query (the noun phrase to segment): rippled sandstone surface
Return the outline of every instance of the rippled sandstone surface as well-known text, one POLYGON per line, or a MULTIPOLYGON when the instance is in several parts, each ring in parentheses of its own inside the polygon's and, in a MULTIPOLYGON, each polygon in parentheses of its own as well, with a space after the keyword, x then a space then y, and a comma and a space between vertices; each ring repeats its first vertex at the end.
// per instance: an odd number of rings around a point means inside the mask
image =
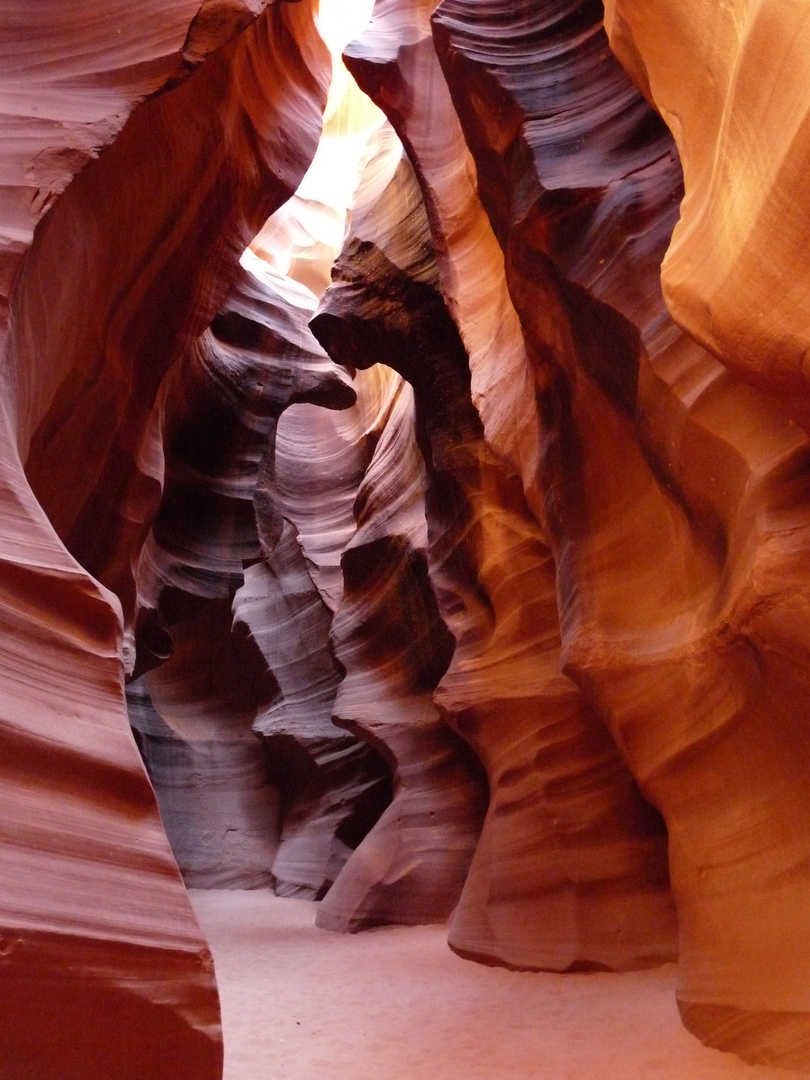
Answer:
POLYGON ((810 1070, 810 757, 803 713, 810 686, 807 333, 808 16, 799 2, 590 0, 380 0, 344 54, 360 88, 329 96, 330 56, 315 27, 315 2, 228 0, 29 5, 7 0, 0 38, 0 334, 3 338, 0 440, 0 1011, 5 1067, 13 1077, 218 1077, 223 1055, 213 966, 183 885, 256 888, 321 899, 318 924, 337 930, 448 919, 451 947, 484 962, 525 969, 628 969, 680 952, 677 1001, 686 1026, 709 1045, 787 1067, 810 1070), (305 174, 317 152, 332 176, 322 187, 305 174))
MULTIPOLYGON (((16 276, 2 370, 0 579, 3 595, 0 736, 3 763, 0 896, 3 1068, 12 1077, 218 1077, 222 1056, 218 1001, 210 955, 197 925, 158 814, 154 796, 127 722, 122 682, 132 666, 133 567, 160 496, 163 462, 155 404, 163 374, 212 319, 227 290, 240 252, 270 211, 295 189, 316 147, 330 61, 315 32, 310 6, 274 6, 175 87, 136 108, 117 138, 89 163, 48 211, 23 259, 8 271, 16 276), (281 133, 293 126, 300 130, 294 153, 281 133)), ((30 120, 31 140, 5 142, 9 163, 7 255, 20 254, 30 238, 11 211, 33 194, 14 160, 35 171, 42 161, 43 117, 54 116, 56 134, 94 147, 79 162, 57 142, 53 157, 72 172, 109 137, 74 129, 118 110, 117 129, 137 99, 165 84, 184 65, 181 53, 195 11, 190 5, 90 6, 13 4, 5 12, 3 43, 17 59, 3 65, 4 121, 17 109, 30 120)), ((43 200, 52 188, 35 179, 43 200)), ((62 186, 65 168, 51 182, 62 186)))

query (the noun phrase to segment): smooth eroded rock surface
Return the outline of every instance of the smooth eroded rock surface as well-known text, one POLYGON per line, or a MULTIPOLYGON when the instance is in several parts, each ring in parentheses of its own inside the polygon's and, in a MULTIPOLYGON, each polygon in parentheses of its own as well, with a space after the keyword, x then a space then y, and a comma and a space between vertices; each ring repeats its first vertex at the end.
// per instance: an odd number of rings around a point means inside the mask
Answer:
POLYGON ((0 801, 0 1073, 45 1080, 217 1078, 223 1054, 212 965, 182 883, 320 898, 318 924, 336 930, 446 920, 453 949, 490 964, 557 970, 646 966, 680 949, 677 1003, 687 1027, 709 1044, 757 1060, 810 1071, 810 757, 803 713, 810 688, 807 335, 808 14, 798 0, 649 0, 378 0, 374 5, 248 0, 5 4, 0 69, 0 801))
MULTIPOLYGON (((495 459, 485 443, 481 422, 471 402, 468 359, 456 327, 425 269, 430 243, 427 217, 418 218, 413 194, 407 202, 412 234, 422 238, 412 257, 417 280, 391 261, 369 240, 350 239, 336 264, 332 283, 311 326, 335 360, 362 366, 380 356, 413 386, 415 438, 424 463, 424 520, 427 568, 438 611, 454 638, 444 662, 439 639, 424 651, 438 667, 433 673, 421 659, 421 679, 428 682, 445 719, 468 741, 486 770, 490 795, 488 813, 450 930, 450 945, 466 955, 516 966, 564 970, 574 967, 624 968, 672 955, 675 934, 674 913, 668 891, 664 831, 654 811, 644 803, 598 716, 561 672, 553 559, 539 527, 527 509, 519 481, 495 459)), ((386 621, 404 629, 395 633, 403 660, 419 647, 420 631, 406 598, 398 598, 386 621)), ((344 574, 356 578, 360 531, 344 556, 344 574)), ((385 740, 383 723, 376 721, 373 736, 385 740)), ((373 506, 364 500, 363 511, 372 520, 373 506)), ((381 229, 381 244, 391 247, 388 235, 381 229)))
MULTIPOLYGON (((135 109, 115 142, 91 161, 46 214, 22 263, 8 268, 15 278, 3 364, 0 565, 3 633, 0 657, 3 824, 0 828, 3 1070, 16 1077, 219 1077, 223 1057, 212 961, 193 915, 127 720, 122 681, 133 660, 128 626, 134 613, 133 567, 159 496, 163 469, 154 404, 163 375, 211 319, 227 289, 241 248, 271 207, 293 191, 317 142, 329 60, 315 33, 310 6, 274 7, 176 87, 135 109), (302 130, 295 154, 279 153, 281 134, 294 120, 302 130)), ((136 98, 156 89, 182 67, 181 50, 194 9, 178 4, 133 9, 99 4, 84 9, 49 3, 33 12, 11 5, 9 42, 18 66, 4 64, 4 90, 19 75, 29 97, 12 104, 28 117, 34 143, 47 138, 60 167, 37 183, 45 202, 109 136, 108 115, 117 109, 116 130, 136 98), (45 131, 49 116, 69 143, 85 148, 80 162, 45 131), (73 122, 103 129, 68 130, 73 122)), ((26 203, 31 187, 12 160, 7 195, 26 203)), ((30 239, 25 227, 13 223, 9 254, 16 257, 30 239)), ((4 143, 12 158, 20 142, 4 143)))
MULTIPOLYGON (((538 5, 533 20, 521 20, 522 45, 503 66, 491 20, 505 33, 505 5, 444 0, 433 17, 436 42, 469 143, 487 180, 485 199, 506 253, 507 282, 522 323, 546 435, 539 482, 558 567, 558 598, 566 669, 603 715, 646 795, 662 810, 669 830, 670 868, 679 914, 681 958, 679 1000, 688 1026, 709 1041, 754 1057, 807 1066, 808 949, 796 937, 807 894, 806 857, 810 836, 796 808, 807 760, 788 701, 802 701, 807 677, 797 649, 804 628, 807 523, 795 500, 807 462, 807 439, 771 399, 737 381, 669 322, 656 284, 679 188, 678 165, 668 133, 606 49, 599 7, 538 5), (492 116, 513 116, 513 137, 492 148, 492 116)), ((728 367, 760 383, 731 359, 728 367)))

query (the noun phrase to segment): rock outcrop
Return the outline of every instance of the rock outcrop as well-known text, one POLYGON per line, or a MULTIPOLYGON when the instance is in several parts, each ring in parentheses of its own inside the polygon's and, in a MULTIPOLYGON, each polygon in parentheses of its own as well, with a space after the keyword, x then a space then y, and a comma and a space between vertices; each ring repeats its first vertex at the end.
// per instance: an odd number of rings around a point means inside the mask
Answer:
POLYGON ((740 377, 779 399, 783 411, 807 429, 809 423, 806 361, 810 329, 807 312, 808 268, 804 254, 809 225, 804 166, 810 140, 807 42, 810 38, 810 16, 802 3, 756 0, 752 3, 732 2, 720 8, 700 0, 677 6, 606 0, 606 24, 612 47, 671 129, 684 168, 685 189, 678 222, 661 272, 667 303, 678 323, 740 377))
POLYGON ((138 668, 153 668, 129 686, 132 719, 185 881, 196 887, 271 887, 284 894, 318 897, 331 885, 349 850, 336 836, 340 828, 351 830, 357 800, 377 806, 367 789, 380 789, 385 771, 365 746, 335 729, 330 718, 339 678, 327 646, 331 617, 306 569, 294 526, 282 516, 277 474, 279 417, 293 403, 318 403, 321 407, 345 409, 356 401, 347 376, 333 366, 306 329, 316 299, 302 286, 265 268, 260 275, 240 268, 224 306, 165 383, 162 403, 165 462, 163 496, 138 566, 138 668))
MULTIPOLYGON (((367 418, 358 444, 368 450, 353 506, 353 533, 342 548, 340 563, 342 585, 332 630, 333 649, 344 674, 334 708, 335 721, 376 748, 388 763, 393 775, 393 801, 346 865, 318 911, 318 925, 332 929, 356 929, 382 922, 417 923, 445 921, 458 901, 479 832, 483 810, 484 787, 476 761, 442 721, 431 696, 453 653, 453 640, 439 612, 428 571, 425 466, 416 435, 414 397, 411 385, 389 363, 384 367, 374 361, 388 357, 387 343, 363 318, 364 310, 344 309, 361 335, 360 345, 352 333, 336 348, 329 298, 345 284, 336 270, 335 280, 311 325, 339 362, 357 370, 355 384, 367 418)), ((392 129, 385 124, 376 134, 353 201, 349 247, 370 236, 419 279, 435 280, 435 266, 417 183, 392 129)), ((407 337, 407 314, 401 324, 407 337)))

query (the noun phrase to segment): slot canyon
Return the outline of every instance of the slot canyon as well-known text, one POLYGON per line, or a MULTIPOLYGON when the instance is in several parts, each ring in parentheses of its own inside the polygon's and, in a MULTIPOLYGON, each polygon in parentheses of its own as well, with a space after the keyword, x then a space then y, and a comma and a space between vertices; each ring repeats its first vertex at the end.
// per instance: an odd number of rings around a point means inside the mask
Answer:
POLYGON ((451 952, 473 966, 534 973, 631 973, 677 962, 676 1010, 689 1033, 748 1064, 810 1073, 810 723, 810 390, 810 7, 790 0, 320 0, 0 0, 0 1080, 221 1080, 224 1041, 215 963, 188 892, 247 892, 313 902, 323 937, 436 924, 451 952))

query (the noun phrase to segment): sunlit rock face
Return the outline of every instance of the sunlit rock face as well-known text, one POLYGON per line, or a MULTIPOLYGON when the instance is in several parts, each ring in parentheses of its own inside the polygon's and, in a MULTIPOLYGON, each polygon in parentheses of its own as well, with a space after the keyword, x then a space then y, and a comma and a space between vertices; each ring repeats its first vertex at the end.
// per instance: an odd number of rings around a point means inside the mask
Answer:
MULTIPOLYGON (((681 957, 679 1005, 689 1027, 710 1042, 756 1058, 808 1065, 808 952, 803 930, 810 834, 797 806, 809 762, 794 711, 806 693, 805 642, 807 524, 800 493, 807 466, 807 439, 772 402, 736 379, 669 323, 658 289, 658 270, 670 233, 679 172, 669 135, 608 52, 597 4, 549 10, 542 4, 513 24, 522 44, 503 65, 498 44, 510 35, 507 5, 444 0, 433 17, 436 44, 467 139, 483 177, 482 194, 506 255, 506 279, 524 331, 546 442, 537 480, 556 557, 564 666, 600 711, 648 798, 663 810, 669 830, 671 875, 679 912, 681 957), (495 122, 508 136, 493 146, 495 122)), ((748 337, 750 298, 734 331, 748 337)))
POLYGON ((779 399, 782 409, 804 427, 808 425, 807 355, 810 344, 810 318, 807 311, 808 269, 805 253, 810 217, 806 195, 806 163, 810 139, 810 94, 807 45, 810 40, 810 14, 802 3, 761 0, 716 5, 699 1, 680 5, 607 0, 606 25, 616 53, 670 127, 683 162, 686 188, 679 221, 661 273, 668 304, 678 322, 736 373, 779 399))
POLYGON ((800 3, 608 0, 606 15, 596 0, 377 0, 371 21, 359 1, 322 17, 329 50, 317 34, 311 1, 49 2, 6 5, 0 68, 0 334, 4 340, 0 426, 0 1020, 3 1072, 63 1080, 219 1077, 222 1055, 214 975, 182 883, 226 886, 321 898, 319 925, 338 930, 447 919, 450 945, 465 956, 522 968, 628 968, 671 956, 677 924, 680 1008, 687 1026, 708 1043, 759 1060, 810 1070, 810 763, 803 716, 808 693, 807 332, 807 14, 800 3), (328 75, 341 27, 354 35, 345 58, 361 89, 328 75))
POLYGON ((182 49, 199 6, 198 0, 176 0, 172 3, 155 2, 137 10, 115 0, 101 0, 85 5, 80 15, 64 3, 48 0, 37 5, 14 3, 4 6, 0 94, 2 105, 3 178, 0 214, 0 330, 6 335, 9 290, 32 238, 35 224, 65 189, 76 173, 118 134, 134 104, 184 72, 182 49))
MULTIPOLYGON (((488 773, 489 809, 451 928, 450 944, 465 955, 518 967, 563 970, 579 967, 624 968, 674 954, 674 913, 668 892, 664 832, 655 812, 644 803, 604 726, 560 669, 553 561, 540 529, 526 507, 520 483, 489 451, 471 398, 468 359, 457 330, 430 275, 428 218, 417 214, 418 194, 408 198, 415 272, 425 280, 412 279, 369 240, 351 239, 334 267, 333 281, 311 326, 335 360, 362 366, 381 357, 413 386, 415 440, 424 461, 410 466, 417 477, 424 468, 424 508, 414 524, 424 522, 427 567, 439 614, 455 640, 449 652, 427 636, 419 659, 421 620, 403 595, 384 617, 394 627, 401 658, 413 655, 412 685, 429 687, 446 721, 467 739, 488 773)), ((347 580, 358 580, 354 559, 362 553, 360 529, 343 557, 347 580)), ((422 724, 399 715, 416 747, 422 724)), ((385 742, 386 728, 378 707, 372 734, 385 742)), ((408 593, 416 600, 419 575, 412 569, 408 593)), ((404 448, 394 455, 386 445, 385 453, 403 464, 408 458, 404 448)), ((449 824, 451 815, 434 811, 429 817, 449 824)), ((343 705, 353 683, 346 679, 339 703, 343 705)), ((393 496, 396 473, 390 466, 386 473, 393 496)), ((381 229, 380 244, 391 250, 390 237, 381 229)), ((370 549, 363 562, 367 574, 374 557, 370 549)))

